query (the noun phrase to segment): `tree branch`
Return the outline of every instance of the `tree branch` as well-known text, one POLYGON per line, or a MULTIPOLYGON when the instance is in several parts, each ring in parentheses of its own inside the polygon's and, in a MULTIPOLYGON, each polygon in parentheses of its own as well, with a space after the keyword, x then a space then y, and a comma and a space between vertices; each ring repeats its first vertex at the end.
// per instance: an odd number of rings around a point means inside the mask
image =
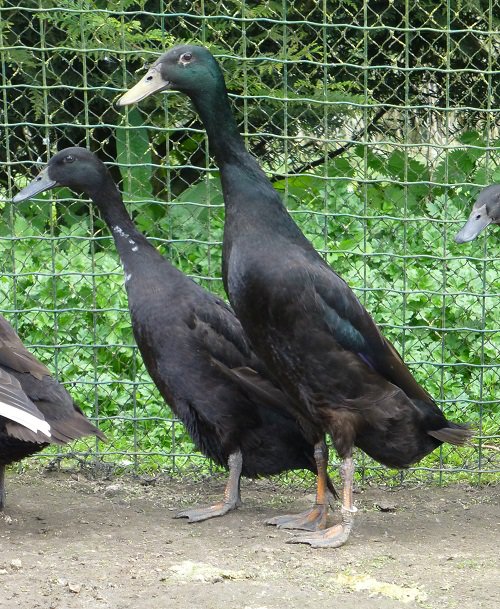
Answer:
MULTIPOLYGON (((364 127, 358 131, 353 137, 351 141, 334 150, 327 152, 326 159, 324 156, 313 160, 295 169, 286 174, 276 174, 271 177, 271 181, 275 182, 284 178, 291 174, 300 174, 309 171, 314 168, 325 163, 325 160, 329 160, 334 158, 342 154, 359 142, 358 141, 365 131, 364 127)), ((372 120, 366 129, 366 132, 371 131, 382 116, 386 113, 386 107, 381 107, 377 112, 372 120)))

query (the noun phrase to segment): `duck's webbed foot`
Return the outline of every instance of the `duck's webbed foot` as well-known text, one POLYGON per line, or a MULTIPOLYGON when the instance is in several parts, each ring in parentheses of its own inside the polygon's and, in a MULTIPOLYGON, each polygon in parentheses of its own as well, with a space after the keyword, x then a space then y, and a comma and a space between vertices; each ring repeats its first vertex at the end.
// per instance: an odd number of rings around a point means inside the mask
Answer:
POLYGON ((266 524, 275 526, 285 529, 294 529, 310 531, 318 531, 325 528, 328 514, 329 502, 331 498, 331 493, 328 488, 327 466, 328 462, 328 450, 324 441, 322 440, 315 445, 314 455, 317 467, 317 481, 316 500, 314 506, 308 510, 298 514, 288 514, 274 517, 266 521, 266 524))
POLYGON ((296 543, 307 544, 314 548, 327 547, 335 548, 344 545, 349 537, 353 523, 353 512, 342 509, 342 523, 325 529, 291 538, 285 543, 296 543))
POLYGON ((287 514, 274 517, 266 521, 266 524, 277 526, 278 528, 289 529, 294 529, 310 531, 318 531, 325 528, 328 514, 328 504, 316 504, 313 507, 306 511, 298 514, 287 514))
POLYGON ((225 515, 227 513, 236 509, 241 505, 241 501, 231 502, 221 501, 211 506, 196 508, 192 508, 178 512, 173 518, 188 518, 189 523, 200 522, 212 518, 225 515))
POLYGON ((242 468, 242 455, 239 450, 230 455, 228 460, 229 472, 229 478, 224 493, 224 500, 211 506, 206 507, 192 508, 180 511, 173 518, 187 518, 189 523, 200 522, 212 518, 224 515, 236 509, 242 505, 240 494, 240 480, 242 468))
POLYGON ((349 537, 353 525, 354 513, 357 511, 353 502, 353 488, 354 462, 351 456, 344 460, 341 466, 341 474, 343 481, 342 522, 338 525, 308 534, 298 535, 287 541, 287 543, 298 543, 307 544, 315 548, 326 547, 336 548, 344 545, 349 537))

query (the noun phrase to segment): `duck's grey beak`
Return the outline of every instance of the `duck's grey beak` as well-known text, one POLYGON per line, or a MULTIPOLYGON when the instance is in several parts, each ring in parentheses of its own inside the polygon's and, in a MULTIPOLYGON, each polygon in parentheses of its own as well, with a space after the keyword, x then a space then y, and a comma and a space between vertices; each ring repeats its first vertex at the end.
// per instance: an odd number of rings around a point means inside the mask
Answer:
POLYGON ((14 196, 13 201, 15 203, 21 202, 58 185, 56 181, 49 178, 48 173, 48 169, 46 166, 38 175, 37 177, 18 193, 14 196))
POLYGON ((134 86, 123 95, 117 102, 117 106, 126 106, 141 101, 152 94, 170 88, 170 82, 163 80, 158 66, 153 65, 143 78, 134 86))
POLYGON ((477 237, 481 231, 485 229, 493 220, 487 215, 486 204, 478 208, 473 209, 468 220, 460 232, 455 237, 455 242, 459 243, 463 243, 471 241, 477 237))

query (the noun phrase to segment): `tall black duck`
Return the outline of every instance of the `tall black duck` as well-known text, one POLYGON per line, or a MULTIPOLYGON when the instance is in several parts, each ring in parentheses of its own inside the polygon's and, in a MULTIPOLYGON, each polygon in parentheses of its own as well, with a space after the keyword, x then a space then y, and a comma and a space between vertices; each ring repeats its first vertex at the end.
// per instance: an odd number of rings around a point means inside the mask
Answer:
POLYGON ((94 435, 102 440, 106 440, 104 434, 91 423, 75 403, 66 389, 51 376, 49 370, 25 348, 19 337, 6 319, 0 316, 0 511, 5 505, 5 466, 40 451, 50 443, 64 444, 86 435, 94 435))
MULTIPOLYGON (((222 72, 216 60, 205 48, 185 44, 169 50, 154 63, 142 80, 120 98, 119 106, 134 103, 157 91, 176 90, 189 95, 205 126, 212 151, 219 166, 226 208, 223 254, 223 278, 230 301, 256 352, 290 397, 289 402, 310 441, 321 443, 328 432, 342 461, 341 472, 343 480, 342 524, 290 540, 315 546, 337 547, 345 543, 351 530, 355 508, 352 493, 354 467, 352 452, 355 445, 383 464, 399 468, 413 464, 444 442, 462 445, 471 434, 466 428, 448 421, 427 392, 417 383, 392 345, 382 335, 374 321, 345 282, 327 265, 298 228, 257 162, 247 151, 232 114, 222 72)), ((275 520, 277 525, 294 527, 294 516, 285 516, 275 520)))
MULTIPOLYGON (((229 468, 229 478, 222 501, 210 507, 189 509, 178 513, 193 522, 225 514, 240 505, 240 476, 256 477, 270 475, 293 469, 307 469, 317 472, 313 445, 306 440, 294 418, 287 411, 287 398, 270 379, 262 364, 252 352, 239 322, 229 307, 219 298, 205 290, 177 269, 157 251, 137 229, 123 203, 122 196, 106 167, 94 154, 84 148, 74 147, 58 152, 36 178, 14 198, 17 202, 54 187, 65 186, 89 196, 99 209, 113 236, 123 267, 134 336, 148 371, 163 397, 183 422, 199 450, 218 464, 229 468)), ((326 447, 318 446, 319 462, 323 464, 323 484, 333 492, 333 488, 326 476, 326 447)), ((322 504, 315 511, 314 529, 325 525, 326 513, 322 504)))
POLYGON ((494 184, 483 189, 479 194, 474 204, 468 220, 464 226, 455 237, 456 243, 463 243, 474 240, 489 224, 500 224, 500 184, 494 184))

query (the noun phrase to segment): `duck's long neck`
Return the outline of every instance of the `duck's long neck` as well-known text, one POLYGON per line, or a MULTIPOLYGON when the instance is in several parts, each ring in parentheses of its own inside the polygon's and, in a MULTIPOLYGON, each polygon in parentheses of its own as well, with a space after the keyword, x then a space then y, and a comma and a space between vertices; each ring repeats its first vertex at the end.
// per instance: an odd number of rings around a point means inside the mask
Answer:
POLYGON ((138 265, 145 254, 161 257, 154 247, 149 243, 144 235, 138 230, 124 205, 121 195, 114 183, 110 181, 94 192, 90 194, 93 201, 100 209, 101 215, 112 233, 118 253, 126 271, 138 265))
POLYGON ((254 165, 257 170, 264 175, 261 169, 248 152, 233 115, 226 89, 222 85, 216 89, 202 92, 191 98, 194 105, 206 129, 211 149, 219 167, 222 171, 228 164, 233 166, 242 163, 246 165, 254 165))
POLYGON ((233 222, 244 224, 247 228, 251 225, 257 229, 274 232, 279 230, 295 238, 302 238, 299 230, 287 212, 281 199, 264 172, 253 156, 247 151, 244 141, 238 130, 230 105, 225 86, 221 85, 214 90, 201 92, 191 98, 194 105, 206 129, 211 149, 219 166, 226 210, 225 235, 225 247, 227 247, 228 232, 231 233, 233 222))

